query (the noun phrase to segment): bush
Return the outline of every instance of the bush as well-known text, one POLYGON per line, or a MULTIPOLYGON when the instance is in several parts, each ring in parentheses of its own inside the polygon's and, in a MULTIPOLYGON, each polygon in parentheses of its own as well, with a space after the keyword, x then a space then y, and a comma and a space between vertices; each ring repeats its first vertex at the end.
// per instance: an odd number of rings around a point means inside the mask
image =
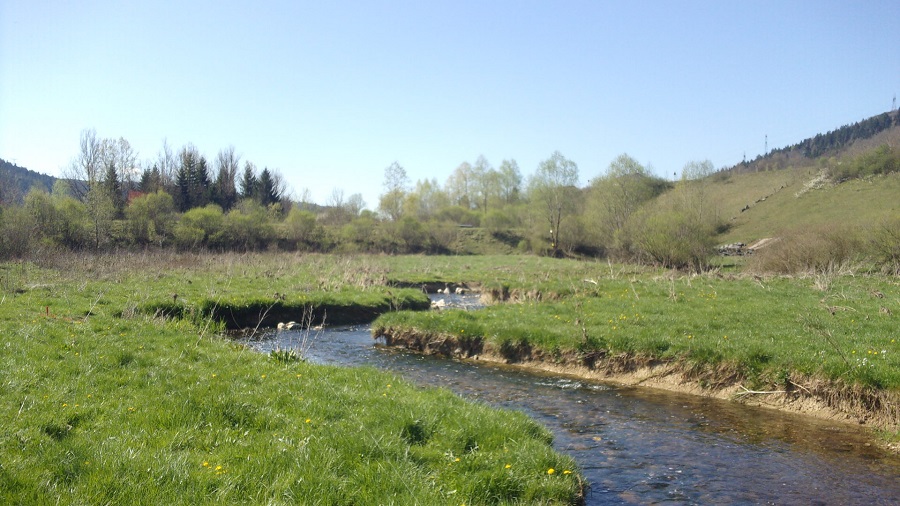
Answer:
POLYGON ((155 193, 151 193, 135 198, 125 210, 125 215, 129 223, 133 240, 138 244, 163 244, 169 236, 169 228, 174 220, 175 212, 174 200, 170 194, 160 190, 155 193))
POLYGON ((271 207, 268 209, 253 201, 244 200, 237 208, 233 209, 224 217, 221 237, 212 236, 210 240, 210 246, 242 251, 261 250, 266 248, 275 238, 275 232, 272 220, 271 207))
POLYGON ((30 214, 20 207, 10 207, 2 210, 2 214, 0 214, 0 258, 12 258, 24 256, 30 252, 32 244, 32 236, 34 228, 34 221, 30 214))
POLYGON ((701 271, 707 268, 709 259, 713 253, 715 242, 715 224, 700 220, 695 214, 685 211, 676 210, 660 211, 637 212, 634 219, 629 221, 628 228, 637 254, 643 258, 666 268, 685 269, 701 271))
POLYGON ((860 232, 848 227, 836 227, 832 225, 827 225, 816 228, 806 228, 785 233, 779 241, 757 252, 748 265, 751 270, 759 272, 788 274, 827 270, 839 265, 855 260, 862 256, 865 248, 865 242, 860 232))
POLYGON ((316 222, 316 215, 310 211, 294 207, 290 211, 284 221, 281 230, 280 237, 289 244, 293 249, 311 249, 320 241, 321 229, 316 222))
POLYGON ((885 267, 894 272, 900 272, 900 218, 885 219, 873 232, 870 242, 870 246, 875 260, 885 267))
POLYGON ((182 249, 195 249, 203 246, 218 245, 222 239, 224 218, 221 207, 211 204, 205 207, 191 209, 184 213, 174 229, 175 241, 177 246, 182 249))
POLYGON ((516 221, 513 216, 512 216, 504 210, 496 209, 492 209, 486 213, 486 214, 482 220, 482 226, 492 233, 496 233, 516 227, 516 221))
POLYGON ((442 209, 437 213, 436 218, 439 221, 449 221, 461 225, 466 225, 474 227, 480 226, 480 215, 472 210, 466 209, 460 206, 454 206, 442 209))
POLYGON ((865 177, 874 175, 887 174, 900 171, 900 153, 888 145, 882 145, 875 149, 867 152, 841 164, 834 168, 831 172, 832 178, 839 181, 848 179, 865 177))

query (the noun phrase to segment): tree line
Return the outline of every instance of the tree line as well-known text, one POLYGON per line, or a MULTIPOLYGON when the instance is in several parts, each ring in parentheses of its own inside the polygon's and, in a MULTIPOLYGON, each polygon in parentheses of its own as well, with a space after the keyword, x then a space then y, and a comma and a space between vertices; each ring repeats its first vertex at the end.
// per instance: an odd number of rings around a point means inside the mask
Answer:
POLYGON ((126 139, 99 138, 92 129, 81 134, 79 151, 63 179, 57 180, 52 191, 35 187, 25 197, 22 205, 4 205, 0 211, 0 256, 16 256, 43 249, 175 248, 185 250, 257 250, 272 249, 333 252, 458 253, 460 236, 476 228, 522 251, 551 255, 587 255, 646 261, 667 266, 701 268, 711 252, 720 219, 704 188, 713 168, 709 161, 688 163, 678 184, 663 180, 626 153, 616 158, 603 173, 580 188, 578 164, 556 151, 540 162, 531 175, 524 178, 516 161, 509 158, 495 167, 483 156, 461 163, 442 184, 435 177, 412 182, 398 161, 384 169, 384 186, 375 210, 368 210, 360 194, 346 195, 336 188, 323 207, 310 203, 305 189, 299 199, 291 199, 280 173, 243 161, 232 146, 221 150, 210 162, 190 143, 174 152, 166 143, 156 158, 139 169, 136 154, 126 139))

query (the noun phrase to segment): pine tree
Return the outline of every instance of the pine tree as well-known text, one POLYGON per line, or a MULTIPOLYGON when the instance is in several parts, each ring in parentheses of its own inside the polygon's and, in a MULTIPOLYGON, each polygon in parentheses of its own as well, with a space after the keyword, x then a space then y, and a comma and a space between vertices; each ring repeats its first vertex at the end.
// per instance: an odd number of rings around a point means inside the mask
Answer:
POLYGON ((189 173, 190 183, 191 207, 202 207, 208 204, 210 200, 210 180, 208 166, 205 157, 201 157, 193 164, 189 173))
POLYGON ((175 180, 176 191, 174 197, 175 202, 177 207, 180 212, 185 212, 191 208, 190 178, 188 169, 185 165, 181 165, 178 169, 175 180))
POLYGON ((162 189, 162 177, 158 167, 155 163, 151 169, 146 169, 142 172, 139 187, 140 191, 146 193, 155 193, 157 190, 162 189))
POLYGON ((102 183, 102 188, 112 203, 114 208, 114 217, 117 218, 123 216, 125 204, 125 198, 115 165, 111 163, 107 164, 106 169, 102 183))
POLYGON ((272 204, 279 202, 281 195, 277 188, 274 178, 268 168, 264 168, 257 182, 257 200, 262 206, 266 207, 272 204))
POLYGON ((240 196, 246 199, 255 197, 258 182, 255 173, 255 169, 252 163, 248 162, 245 165, 244 172, 240 184, 240 196))

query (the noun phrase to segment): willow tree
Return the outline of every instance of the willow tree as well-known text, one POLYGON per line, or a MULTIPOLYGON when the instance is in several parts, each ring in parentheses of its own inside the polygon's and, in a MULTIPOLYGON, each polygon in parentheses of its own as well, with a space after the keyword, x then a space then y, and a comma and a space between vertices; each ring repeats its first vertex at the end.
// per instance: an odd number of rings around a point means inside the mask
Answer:
POLYGON ((576 163, 566 158, 557 150, 548 159, 541 162, 536 171, 529 179, 528 191, 530 198, 539 214, 549 227, 549 237, 551 249, 555 252, 560 248, 560 233, 565 221, 574 217, 577 210, 578 188, 578 168, 576 163))
POLYGON ((657 196, 669 186, 667 182, 654 176, 635 159, 626 154, 621 154, 612 161, 604 174, 591 182, 587 208, 587 212, 593 233, 597 235, 598 244, 603 248, 617 250, 621 253, 628 253, 630 238, 624 236, 623 232, 629 219, 644 203, 657 196))
POLYGON ((403 216, 403 204, 407 191, 409 183, 409 179, 405 169, 396 161, 385 169, 385 176, 384 185, 385 193, 380 196, 379 203, 379 210, 388 218, 392 221, 397 221, 403 216))

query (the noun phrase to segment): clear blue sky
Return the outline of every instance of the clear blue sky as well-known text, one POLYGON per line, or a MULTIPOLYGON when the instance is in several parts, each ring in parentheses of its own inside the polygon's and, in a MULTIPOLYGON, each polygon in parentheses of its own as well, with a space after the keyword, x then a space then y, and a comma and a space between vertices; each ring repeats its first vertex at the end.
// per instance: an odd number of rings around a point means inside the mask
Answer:
POLYGON ((0 2, 0 157, 55 176, 77 155, 80 131, 94 127, 99 137, 126 137, 144 160, 154 159, 165 138, 176 149, 191 142, 211 160, 227 145, 258 166, 279 169, 295 192, 308 187, 315 201, 323 203, 335 188, 363 195, 370 208, 376 208, 386 166, 397 160, 413 180, 436 177, 442 184, 454 168, 483 154, 496 167, 505 159, 516 159, 525 177, 556 150, 578 164, 583 184, 602 173, 614 157, 625 152, 669 178, 688 161, 709 159, 719 168, 763 153, 766 134, 771 149, 889 110, 900 87, 900 4, 895 1, 583 1, 241 2, 145 1, 6 1, 0 2))

